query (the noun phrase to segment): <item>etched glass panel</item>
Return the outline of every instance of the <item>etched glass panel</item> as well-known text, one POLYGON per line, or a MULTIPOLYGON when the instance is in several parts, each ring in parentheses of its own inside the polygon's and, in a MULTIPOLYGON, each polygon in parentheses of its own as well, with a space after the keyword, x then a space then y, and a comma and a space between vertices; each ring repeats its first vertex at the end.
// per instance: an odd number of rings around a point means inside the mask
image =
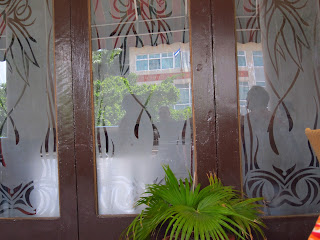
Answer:
POLYGON ((39 217, 59 217, 59 209, 58 168, 56 150, 56 137, 55 94, 53 70, 53 40, 52 7, 51 1, 37 0, 30 1, 26 0, 14 1, 0 1, 0 125, 0 218, 39 217))
POLYGON ((184 0, 142 1, 128 0, 125 4, 119 0, 91 0, 91 11, 93 75, 96 139, 96 155, 98 186, 98 198, 99 214, 130 214, 139 213, 141 209, 134 208, 134 203, 146 189, 146 184, 159 183, 163 182, 164 175, 162 164, 168 164, 179 179, 187 177, 192 170, 193 150, 192 152, 191 87, 188 10, 184 0))
POLYGON ((245 52, 247 60, 247 67, 238 61, 240 99, 242 163, 243 191, 250 197, 264 197, 263 205, 264 215, 271 216, 311 214, 320 212, 320 170, 319 163, 304 133, 305 128, 320 129, 319 110, 320 106, 320 13, 318 0, 300 0, 294 1, 272 0, 236 0, 237 18, 238 51, 245 52), (249 91, 244 90, 246 85, 249 91))

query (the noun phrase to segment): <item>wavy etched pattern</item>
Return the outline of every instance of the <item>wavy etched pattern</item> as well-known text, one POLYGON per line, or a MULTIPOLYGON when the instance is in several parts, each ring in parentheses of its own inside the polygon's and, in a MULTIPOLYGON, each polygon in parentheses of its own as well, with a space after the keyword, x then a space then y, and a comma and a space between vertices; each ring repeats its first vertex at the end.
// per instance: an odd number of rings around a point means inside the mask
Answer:
MULTIPOLYGON (((33 49, 37 43, 36 38, 29 33, 28 28, 32 27, 36 19, 33 13, 32 9, 28 0, 9 0, 7 1, 0 1, 0 6, 2 10, 0 16, 0 39, 5 39, 8 43, 5 50, 2 61, 6 61, 10 72, 16 72, 22 81, 24 81, 24 85, 15 103, 12 108, 7 110, 6 103, 3 103, 0 99, 0 106, 6 114, 5 120, 1 122, 0 128, 0 132, 2 135, 8 119, 14 129, 14 131, 16 138, 16 144, 17 146, 20 140, 19 132, 11 115, 19 104, 24 95, 27 88, 30 87, 29 82, 29 78, 30 64, 39 67, 39 65, 33 49), (19 45, 20 52, 16 52, 13 48, 19 45), (7 35, 8 31, 5 30, 10 28, 11 35, 7 35)), ((56 151, 55 114, 55 108, 54 104, 55 94, 55 89, 54 85, 53 72, 51 68, 51 62, 52 52, 49 50, 53 49, 52 42, 52 25, 50 27, 47 39, 47 80, 46 78, 47 86, 48 107, 47 111, 48 117, 48 131, 44 143, 45 150, 48 152, 49 135, 54 135, 54 151, 56 151)), ((1 143, 2 139, 0 139, 0 162, 5 168, 6 164, 2 152, 2 147, 1 143)), ((50 18, 52 19, 51 9, 49 0, 46 0, 46 10, 50 18)), ((40 148, 40 152, 42 152, 42 145, 40 148)))
MULTIPOLYGON (((2 11, 0 15, 1 20, 0 29, 0 38, 10 39, 10 43, 6 47, 2 61, 6 61, 8 65, 9 70, 17 72, 21 80, 25 83, 16 102, 12 108, 7 110, 6 104, 1 103, 1 108, 6 112, 6 116, 3 122, 1 122, 0 131, 2 133, 9 118, 16 136, 16 145, 18 144, 20 139, 18 130, 15 125, 13 118, 11 116, 14 110, 18 105, 22 98, 29 83, 29 63, 33 64, 38 67, 39 66, 34 54, 31 44, 31 42, 37 43, 36 41, 29 33, 27 29, 30 26, 34 23, 34 19, 32 17, 32 10, 27 1, 7 0, 9 1, 1 1, 0 4, 2 11), (19 44, 22 53, 17 56, 13 56, 13 47, 16 42, 19 44), (12 36, 6 36, 6 28, 10 28, 12 32, 12 36), (23 68, 19 67, 17 62, 23 61, 23 68)), ((4 158, 2 154, 2 147, 0 147, 1 161, 2 165, 6 166, 4 158)))
MULTIPOLYGON (((251 42, 258 44, 249 46, 261 46, 263 54, 265 86, 266 94, 270 97, 265 108, 260 108, 260 114, 247 102, 247 114, 241 118, 241 131, 244 190, 250 197, 265 197, 265 215, 283 215, 312 213, 320 210, 320 174, 319 163, 308 141, 303 133, 306 127, 319 128, 320 93, 319 88, 320 80, 319 63, 319 27, 319 2, 315 0, 311 1, 303 0, 292 1, 276 0, 240 0, 236 2, 238 26, 238 42, 244 44, 251 42), (239 21, 245 16, 246 21, 239 21)), ((257 101, 263 98, 258 96, 257 101)), ((248 96, 252 93, 250 89, 248 96)))
POLYGON ((0 202, 0 215, 3 214, 8 211, 12 210, 16 210, 20 212, 25 215, 34 215, 36 214, 36 210, 32 205, 30 201, 30 195, 33 190, 34 190, 34 186, 33 181, 29 183, 24 185, 22 184, 18 186, 13 189, 11 189, 1 184, 0 187, 0 193, 1 197, 0 202))
POLYGON ((52 1, 7 0, 0 2, 0 28, 1 60, 6 62, 6 90, 4 98, 0 99, 1 112, 5 112, 5 117, 1 118, 0 133, 0 170, 2 189, 2 203, 0 207, 0 217, 25 217, 29 216, 46 217, 59 217, 59 199, 56 132, 55 88, 53 56, 53 48, 52 1), (26 186, 18 184, 28 182, 26 186), (10 187, 19 185, 16 189, 10 187))

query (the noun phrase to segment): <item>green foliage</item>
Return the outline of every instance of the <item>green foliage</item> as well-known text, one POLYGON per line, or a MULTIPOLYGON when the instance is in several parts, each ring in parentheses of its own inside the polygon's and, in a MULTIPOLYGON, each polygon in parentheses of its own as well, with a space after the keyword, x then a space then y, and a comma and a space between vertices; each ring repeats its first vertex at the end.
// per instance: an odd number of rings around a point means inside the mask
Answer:
POLYGON ((121 54, 122 49, 118 48, 117 49, 111 50, 101 50, 92 52, 92 59, 93 65, 105 63, 112 64, 115 59, 115 58, 121 54))
POLYGON ((173 119, 178 121, 183 120, 184 120, 188 119, 192 117, 192 111, 191 107, 187 107, 187 108, 181 110, 171 109, 170 108, 171 115, 173 119))
POLYGON ((166 174, 164 185, 154 184, 149 186, 144 197, 141 197, 136 205, 147 205, 146 209, 138 216, 134 220, 122 235, 125 239, 144 240, 149 239, 153 236, 157 237, 158 230, 166 223, 166 229, 165 236, 169 235, 170 239, 176 239, 189 240, 191 237, 196 240, 200 239, 202 240, 209 239, 224 240, 228 239, 228 232, 234 235, 239 239, 245 239, 252 238, 252 232, 265 236, 260 228, 265 226, 259 219, 258 215, 261 206, 255 203, 262 200, 261 198, 249 199, 242 199, 230 186, 223 186, 220 180, 215 176, 210 175, 209 178, 210 185, 202 189, 200 187, 200 183, 195 189, 193 179, 178 180, 168 166, 164 166, 164 170, 166 174))
MULTIPOLYGON (((0 84, 0 125, 2 125, 5 120, 7 116, 7 100, 6 87, 6 83, 2 83, 4 84, 0 84)), ((5 136, 3 134, 5 133, 1 133, 1 137, 5 136)))
POLYGON ((191 107, 184 110, 175 110, 171 107, 178 102, 180 95, 179 89, 174 86, 173 81, 177 76, 171 77, 163 81, 159 84, 137 84, 137 74, 130 74, 126 77, 121 76, 113 71, 118 68, 116 66, 117 60, 122 50, 120 49, 115 49, 113 50, 105 50, 93 52, 92 57, 94 77, 94 93, 95 115, 96 126, 113 126, 118 124, 125 114, 125 112, 122 108, 122 99, 128 94, 135 94, 147 108, 155 123, 159 118, 158 113, 160 106, 170 106, 173 119, 178 120, 184 120, 191 117, 191 107))
POLYGON ((128 78, 117 76, 110 76, 102 81, 98 80, 94 82, 95 113, 97 126, 106 125, 110 126, 117 125, 125 114, 125 112, 122 108, 122 99, 128 94, 136 94, 144 105, 149 98, 149 100, 145 106, 153 118, 154 121, 157 121, 159 108, 162 106, 169 106, 177 102, 179 98, 179 90, 173 85, 172 80, 166 80, 157 85, 155 84, 148 85, 146 84, 138 85, 135 80, 136 76, 131 74, 128 78))

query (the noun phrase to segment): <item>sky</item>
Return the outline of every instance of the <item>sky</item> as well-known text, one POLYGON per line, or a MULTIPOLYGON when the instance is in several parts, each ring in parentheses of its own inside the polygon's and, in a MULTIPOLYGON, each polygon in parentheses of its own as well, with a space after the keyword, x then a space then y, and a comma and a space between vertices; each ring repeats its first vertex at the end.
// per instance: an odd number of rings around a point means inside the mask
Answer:
POLYGON ((6 83, 6 61, 0 61, 0 84, 5 83, 6 83))

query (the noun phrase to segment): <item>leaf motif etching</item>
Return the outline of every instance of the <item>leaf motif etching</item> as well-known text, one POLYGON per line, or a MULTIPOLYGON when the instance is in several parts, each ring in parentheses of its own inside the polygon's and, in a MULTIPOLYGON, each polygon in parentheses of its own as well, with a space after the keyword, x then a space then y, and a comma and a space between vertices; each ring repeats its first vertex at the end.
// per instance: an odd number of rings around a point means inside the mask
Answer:
POLYGON ((137 0, 135 5, 135 0, 129 0, 125 5, 123 0, 114 0, 113 5, 115 14, 111 15, 115 19, 120 21, 110 36, 118 35, 119 37, 121 34, 126 35, 132 33, 137 36, 138 30, 134 22, 139 19, 139 15, 143 21, 148 32, 149 33, 154 33, 159 34, 154 38, 150 35, 150 40, 152 45, 156 43, 157 37, 161 39, 162 43, 166 43, 168 40, 166 32, 171 30, 171 28, 165 19, 166 18, 172 16, 172 11, 167 12, 167 7, 168 5, 166 0, 156 1, 137 0), (124 23, 128 24, 125 28, 124 23))
POLYGON ((279 59, 281 58, 285 60, 291 59, 300 70, 303 71, 302 61, 303 53, 302 48, 310 49, 310 44, 306 34, 305 29, 309 27, 309 23, 303 19, 302 13, 308 2, 308 0, 291 1, 275 0, 270 1, 263 1, 260 8, 261 16, 265 29, 264 38, 266 42, 267 51, 273 67, 279 77, 279 59), (273 30, 276 23, 279 26, 276 30, 275 36, 271 36, 273 30), (279 20, 279 16, 283 16, 281 22, 279 20))
MULTIPOLYGON (((1 124, 0 128, 1 134, 7 121, 11 124, 14 130, 16 140, 16 144, 18 144, 20 140, 19 132, 11 115, 21 100, 29 84, 30 64, 39 67, 38 62, 34 53, 33 47, 37 42, 33 36, 29 33, 28 28, 33 25, 36 19, 32 15, 32 9, 28 0, 7 0, 5 1, 0 1, 0 39, 4 39, 7 43, 4 53, 1 60, 6 61, 8 70, 12 73, 16 73, 20 80, 24 82, 23 86, 19 91, 21 92, 13 105, 12 105, 11 109, 7 109, 6 104, 1 101, 1 107, 7 115, 3 122, 1 124)), ((4 161, 2 161, 3 166, 5 166, 4 161)))
POLYGON ((1 14, 2 18, 2 21, 0 30, 3 35, 4 31, 7 26, 10 31, 10 36, 7 37, 10 43, 7 47, 4 56, 4 60, 6 60, 9 66, 10 71, 15 70, 23 81, 29 86, 29 65, 32 64, 37 67, 39 66, 32 47, 32 43, 37 43, 34 37, 31 36, 27 28, 34 24, 35 20, 32 16, 32 10, 28 0, 22 1, 24 0, 12 0, 10 1, 1 1, 0 4, 4 9, 1 14), (20 48, 20 54, 15 56, 14 51, 15 53, 14 47, 16 43, 20 48), (24 63, 22 68, 16 64, 18 61, 24 63))
POLYGON ((246 106, 242 110, 241 123, 242 162, 244 180, 243 189, 249 197, 265 197, 264 207, 266 215, 283 215, 313 213, 319 211, 320 203, 320 180, 319 163, 304 133, 304 129, 308 127, 315 129, 319 128, 320 93, 319 70, 319 15, 319 0, 237 0, 235 4, 238 41, 240 50, 245 51, 248 65, 244 67, 240 66, 240 70, 251 68, 251 61, 253 68, 252 78, 240 80, 248 83, 248 94, 244 94, 246 106), (265 95, 253 95, 253 88, 261 90, 265 95), (254 104, 259 100, 265 102, 256 108, 254 104), (257 61, 257 53, 261 54, 261 66, 257 61))
MULTIPOLYGON (((7 69, 19 82, 21 79, 21 85, 15 87, 14 91, 18 93, 16 99, 11 99, 11 103, 7 107, 7 103, 0 100, 0 107, 6 116, 0 124, 0 134, 3 135, 9 124, 12 126, 15 136, 16 145, 20 143, 21 138, 12 115, 19 105, 25 95, 27 89, 30 88, 30 72, 40 68, 39 60, 36 54, 35 50, 39 45, 33 33, 37 19, 31 3, 33 1, 25 0, 0 0, 0 40, 6 44, 0 48, 6 49, 1 53, 0 60, 7 62, 7 69)), ((49 137, 56 138, 52 131, 55 126, 55 110, 54 101, 55 97, 54 86, 54 80, 52 68, 52 51, 53 47, 52 36, 53 32, 52 23, 52 9, 50 0, 44 1, 44 15, 47 19, 46 24, 47 43, 46 52, 47 59, 46 64, 47 69, 46 86, 48 105, 47 111, 48 119, 48 131, 44 137, 44 143, 39 147, 41 155, 43 151, 48 152, 48 141, 49 137)), ((5 168, 6 164, 2 151, 1 143, 4 139, 0 138, 0 162, 5 168)), ((54 141, 54 151, 56 151, 56 144, 54 141)))

